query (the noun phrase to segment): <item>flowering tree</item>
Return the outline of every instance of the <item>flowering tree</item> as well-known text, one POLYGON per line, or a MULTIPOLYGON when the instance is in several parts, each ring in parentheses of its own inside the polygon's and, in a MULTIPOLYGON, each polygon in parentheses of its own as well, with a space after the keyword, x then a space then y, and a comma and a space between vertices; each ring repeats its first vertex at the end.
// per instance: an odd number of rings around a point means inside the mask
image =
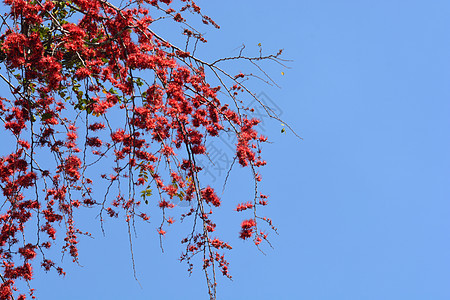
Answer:
MULTIPOLYGON (((13 137, 12 147, 0 157, 0 187, 4 195, 0 217, 0 245, 1 273, 0 299, 24 299, 27 292, 34 299, 32 287, 26 292, 17 289, 17 280, 29 282, 33 278, 32 262, 37 261, 46 270, 53 269, 64 276, 64 270, 55 263, 46 250, 58 243, 57 234, 62 237, 62 252, 68 252, 76 263, 78 259, 77 246, 79 235, 90 235, 78 229, 73 212, 81 207, 98 209, 101 225, 105 217, 123 216, 129 230, 131 247, 131 232, 136 220, 149 221, 148 206, 157 204, 163 214, 155 233, 161 238, 176 219, 171 213, 174 203, 186 202, 181 220, 189 220, 192 231, 182 240, 184 250, 181 260, 187 262, 189 273, 193 270, 195 259, 199 255, 210 298, 216 299, 216 271, 231 279, 223 252, 233 247, 215 236, 216 225, 211 215, 222 204, 214 189, 199 179, 202 169, 198 162, 199 158, 208 156, 205 139, 213 139, 224 133, 234 134, 237 139, 234 161, 252 170, 255 196, 246 203, 237 204, 236 211, 251 212, 241 223, 240 238, 252 240, 258 246, 268 238, 265 230, 274 228, 270 219, 259 216, 257 208, 267 205, 266 196, 259 191, 260 176, 256 168, 266 165, 261 156, 260 144, 268 139, 255 130, 259 120, 252 117, 253 108, 245 106, 244 98, 256 99, 271 118, 279 119, 270 108, 265 106, 243 83, 253 74, 229 74, 223 67, 233 61, 246 62, 259 68, 259 61, 270 60, 281 63, 280 52, 272 55, 244 56, 242 47, 239 55, 208 62, 195 55, 196 49, 206 42, 202 34, 189 25, 186 18, 200 18, 203 23, 219 28, 192 0, 140 0, 117 3, 106 0, 4 0, 6 11, 1 17, 0 40, 1 79, 10 92, 0 99, 0 118, 3 124, 3 136, 13 137), (178 22, 187 41, 183 47, 177 46, 154 31, 156 22, 178 22), (95 183, 100 179, 106 182, 106 190, 97 191, 95 183), (99 164, 108 165, 111 169, 97 168, 99 164)), ((260 69, 267 82, 271 79, 260 69)))

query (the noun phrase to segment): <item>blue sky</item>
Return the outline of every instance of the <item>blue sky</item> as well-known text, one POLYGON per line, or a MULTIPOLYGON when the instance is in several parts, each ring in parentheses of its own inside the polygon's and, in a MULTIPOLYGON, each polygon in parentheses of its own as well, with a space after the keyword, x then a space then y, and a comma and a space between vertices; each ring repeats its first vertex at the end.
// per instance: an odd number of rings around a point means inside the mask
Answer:
MULTIPOLYGON (((450 1, 399 1, 393 0, 365 1, 305 0, 277 2, 271 1, 205 1, 198 1, 204 12, 215 19, 222 27, 220 31, 204 28, 211 43, 200 52, 210 59, 236 54, 236 48, 245 43, 249 54, 258 54, 258 42, 268 52, 283 48, 291 70, 273 64, 263 65, 282 89, 253 82, 253 90, 263 92, 282 109, 282 116, 305 140, 299 140, 290 133, 282 134, 279 122, 268 122, 265 131, 273 143, 263 148, 268 165, 263 171, 263 191, 270 195, 270 205, 263 213, 273 218, 280 235, 270 235, 274 247, 263 255, 249 242, 243 242, 237 238, 240 219, 247 217, 230 212, 236 204, 250 199, 252 186, 248 171, 236 169, 223 197, 224 208, 219 212, 219 233, 235 247, 228 255, 233 281, 219 279, 218 299, 303 299, 308 300, 337 299, 450 299, 450 88, 450 1)), ((134 247, 138 277, 143 288, 134 280, 131 266, 127 230, 123 222, 106 222, 107 236, 102 238, 98 225, 93 231, 96 239, 83 239, 80 245, 80 267, 65 259, 66 278, 38 271, 34 286, 40 299, 207 299, 206 286, 200 269, 188 278, 185 265, 177 261, 181 250, 176 226, 165 238, 165 253, 161 254, 155 228, 160 219, 157 213, 151 225, 139 225, 134 247)), ((84 222, 94 222, 95 212, 81 216, 84 222)), ((240 65, 229 66, 239 69, 240 65)))

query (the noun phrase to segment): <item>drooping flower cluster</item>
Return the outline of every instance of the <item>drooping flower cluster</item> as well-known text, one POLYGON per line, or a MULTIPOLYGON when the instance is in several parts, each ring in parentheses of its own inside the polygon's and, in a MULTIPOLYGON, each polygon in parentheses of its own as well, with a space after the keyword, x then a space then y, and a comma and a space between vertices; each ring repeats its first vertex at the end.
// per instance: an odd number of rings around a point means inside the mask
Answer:
MULTIPOLYGON (((261 179, 255 168, 266 164, 261 158, 260 143, 268 140, 256 131, 259 121, 251 116, 251 109, 241 105, 239 91, 248 90, 243 86, 244 74, 232 76, 217 66, 220 62, 245 59, 254 63, 265 58, 277 61, 279 54, 254 58, 241 56, 208 63, 193 55, 198 42, 207 42, 202 35, 187 24, 187 11, 200 16, 203 23, 219 28, 192 0, 177 1, 181 8, 170 8, 171 0, 130 1, 120 8, 107 0, 71 0, 65 1, 3 0, 9 10, 4 16, 0 34, 0 61, 6 66, 0 78, 10 91, 10 97, 0 98, 0 119, 3 123, 3 134, 16 141, 10 151, 0 157, 0 186, 4 197, 0 220, 0 252, 1 270, 0 299, 12 299, 16 280, 31 281, 33 274, 31 262, 38 257, 44 270, 54 269, 60 274, 66 274, 52 259, 46 257, 46 250, 58 242, 59 232, 63 231, 62 248, 77 262, 79 236, 90 234, 77 229, 74 211, 82 207, 99 208, 102 223, 105 216, 118 217, 122 214, 129 227, 133 225, 136 217, 148 222, 150 216, 143 211, 150 202, 162 210, 162 221, 157 231, 161 239, 175 220, 173 216, 166 216, 175 206, 175 199, 189 204, 181 219, 191 218, 194 227, 191 234, 182 241, 187 246, 181 258, 188 262, 190 272, 193 266, 192 259, 196 254, 203 253, 203 266, 211 299, 215 299, 216 279, 211 269, 218 268, 229 278, 228 263, 220 250, 231 249, 229 244, 211 235, 217 228, 211 217, 213 210, 221 206, 221 201, 213 188, 198 180, 202 170, 197 158, 208 156, 206 138, 216 138, 225 132, 235 133, 237 140, 235 156, 241 167, 251 167, 257 196, 257 184, 261 179), (184 50, 170 43, 152 30, 152 23, 168 18, 185 26, 183 33, 189 39, 184 50), (97 176, 108 184, 102 198, 91 176, 97 176), (213 87, 206 75, 206 68, 218 76, 219 86, 213 87), (37 240, 26 239, 25 230, 37 230, 37 240), (128 181, 128 190, 124 191, 119 182, 128 181), (29 222, 33 218, 39 220, 37 229, 29 222), (221 91, 230 98, 218 99, 221 91)), ((242 222, 240 236, 243 240, 253 236, 256 246, 268 235, 257 229, 257 219, 262 220, 275 230, 270 219, 257 217, 256 207, 267 205, 266 196, 262 195, 249 202, 237 206, 237 211, 252 210, 254 218, 242 222)), ((17 299, 25 299, 25 294, 20 294, 17 299)), ((34 298, 32 288, 29 293, 34 298)))

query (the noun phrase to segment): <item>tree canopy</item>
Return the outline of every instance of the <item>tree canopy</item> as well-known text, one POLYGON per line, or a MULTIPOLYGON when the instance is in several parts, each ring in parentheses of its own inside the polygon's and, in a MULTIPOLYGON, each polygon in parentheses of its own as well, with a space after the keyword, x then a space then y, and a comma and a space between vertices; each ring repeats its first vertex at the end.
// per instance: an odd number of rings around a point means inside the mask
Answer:
MULTIPOLYGON (((236 212, 248 211, 243 218, 239 235, 244 240, 252 240, 257 247, 268 238, 268 230, 276 230, 269 218, 260 216, 258 209, 267 205, 267 196, 260 191, 261 177, 257 169, 266 164, 261 155, 261 145, 268 139, 257 131, 258 120, 254 115, 254 108, 248 106, 249 99, 264 109, 268 116, 280 120, 274 111, 263 103, 245 84, 248 79, 257 78, 270 83, 271 79, 258 64, 265 59, 282 65, 281 52, 266 55, 246 56, 244 45, 237 56, 220 58, 209 63, 196 55, 196 51, 207 43, 205 38, 188 20, 199 20, 218 29, 218 25, 191 0, 135 0, 118 2, 105 0, 4 0, 6 11, 2 16, 0 39, 1 79, 10 94, 0 98, 0 119, 3 124, 2 135, 14 137, 9 151, 0 157, 0 184, 4 199, 0 216, 0 244, 1 274, 0 299, 13 299, 17 280, 29 282, 33 277, 32 261, 38 261, 45 270, 53 269, 61 275, 66 273, 46 251, 61 241, 63 250, 78 262, 77 244, 80 236, 89 234, 78 229, 74 211, 86 207, 98 210, 101 225, 105 217, 123 217, 131 234, 136 221, 149 222, 148 206, 159 205, 162 215, 155 234, 161 238, 169 232, 171 224, 178 220, 170 210, 178 203, 187 203, 179 219, 192 229, 182 241, 184 250, 180 260, 187 262, 189 272, 193 271, 196 255, 205 274, 210 299, 216 298, 216 272, 231 278, 224 252, 233 247, 215 235, 216 225, 212 216, 222 204, 213 186, 198 177, 203 171, 198 158, 208 158, 207 139, 216 139, 222 134, 232 134, 236 139, 233 165, 250 168, 254 185, 254 197, 245 203, 236 203, 236 212), (175 22, 186 42, 183 46, 172 43, 153 27, 159 22, 175 22), (226 71, 226 65, 238 63, 256 67, 260 74, 244 73, 232 74, 226 71), (108 189, 99 191, 95 184, 100 180, 106 183, 108 189)), ((26 292, 34 299, 32 287, 29 291, 17 290, 17 299, 25 299, 26 292)))

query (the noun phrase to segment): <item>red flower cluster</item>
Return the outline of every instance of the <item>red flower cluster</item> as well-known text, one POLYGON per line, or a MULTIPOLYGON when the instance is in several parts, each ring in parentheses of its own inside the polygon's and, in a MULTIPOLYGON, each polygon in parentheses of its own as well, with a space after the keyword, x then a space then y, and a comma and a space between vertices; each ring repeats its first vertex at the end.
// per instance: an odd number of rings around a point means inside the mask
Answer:
POLYGON ((201 195, 202 193, 202 197, 206 202, 207 203, 211 203, 213 206, 218 207, 219 207, 221 203, 220 200, 215 193, 214 189, 208 186, 208 187, 202 190, 201 195))
POLYGON ((159 203, 159 207, 162 208, 173 208, 175 205, 164 200, 161 200, 159 203))
POLYGON ((79 180, 80 176, 79 170, 81 166, 81 161, 79 157, 75 156, 70 156, 65 160, 64 169, 65 173, 68 175, 68 179, 72 181, 76 181, 79 180))
POLYGON ((242 211, 244 210, 253 208, 255 206, 252 203, 248 202, 246 203, 239 204, 236 208, 236 211, 242 211))
POLYGON ((240 238, 244 239, 244 240, 251 237, 253 233, 254 229, 254 228, 256 225, 256 221, 253 219, 248 219, 250 220, 245 220, 241 223, 241 227, 240 238))

